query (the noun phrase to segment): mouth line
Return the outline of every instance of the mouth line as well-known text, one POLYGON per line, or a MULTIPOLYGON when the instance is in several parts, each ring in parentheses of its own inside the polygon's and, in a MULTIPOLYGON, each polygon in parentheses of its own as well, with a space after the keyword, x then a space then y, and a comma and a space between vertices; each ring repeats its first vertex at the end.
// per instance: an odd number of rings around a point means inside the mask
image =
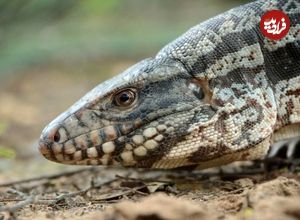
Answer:
POLYGON ((85 158, 82 160, 70 159, 72 160, 59 160, 54 156, 56 155, 48 154, 42 154, 46 157, 45 158, 57 163, 60 163, 68 165, 106 165, 120 166, 121 163, 117 161, 111 157, 105 158, 105 160, 102 159, 104 158, 85 158), (106 159, 106 163, 105 161, 106 159))

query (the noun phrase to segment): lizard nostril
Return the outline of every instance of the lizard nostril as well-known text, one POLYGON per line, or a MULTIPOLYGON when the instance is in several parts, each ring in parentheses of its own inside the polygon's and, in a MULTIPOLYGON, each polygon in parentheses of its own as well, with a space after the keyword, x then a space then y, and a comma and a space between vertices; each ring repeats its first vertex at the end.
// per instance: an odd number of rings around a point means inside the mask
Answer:
POLYGON ((54 142, 59 142, 61 137, 59 131, 57 131, 54 136, 54 140, 53 138, 54 142))

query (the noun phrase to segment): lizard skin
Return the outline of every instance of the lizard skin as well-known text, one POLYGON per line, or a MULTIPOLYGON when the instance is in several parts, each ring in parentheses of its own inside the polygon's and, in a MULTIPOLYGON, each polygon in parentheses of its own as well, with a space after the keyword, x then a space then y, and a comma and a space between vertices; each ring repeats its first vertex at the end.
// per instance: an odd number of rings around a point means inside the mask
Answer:
POLYGON ((43 130, 39 144, 39 150, 48 159, 59 163, 72 164, 139 167, 148 168, 171 168, 195 165, 200 169, 229 163, 234 161, 258 159, 266 155, 271 144, 275 141, 300 135, 300 0, 259 0, 248 4, 237 7, 197 25, 166 46, 153 58, 145 59, 113 78, 100 84, 52 122, 43 130), (276 42, 264 37, 259 28, 260 19, 265 12, 274 9, 280 10, 288 15, 291 23, 288 35, 276 42))

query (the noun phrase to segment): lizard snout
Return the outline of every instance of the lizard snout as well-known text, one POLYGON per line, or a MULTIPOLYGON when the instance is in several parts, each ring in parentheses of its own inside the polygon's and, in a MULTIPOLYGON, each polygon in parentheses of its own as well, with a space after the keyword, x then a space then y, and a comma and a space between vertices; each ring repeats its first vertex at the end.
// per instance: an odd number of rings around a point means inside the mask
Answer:
POLYGON ((55 153, 53 150, 53 147, 58 145, 57 144, 62 140, 63 135, 58 125, 54 126, 48 126, 44 129, 42 133, 39 141, 39 145, 38 150, 39 148, 40 153, 48 159, 54 161, 56 161, 55 156, 54 157, 55 153))

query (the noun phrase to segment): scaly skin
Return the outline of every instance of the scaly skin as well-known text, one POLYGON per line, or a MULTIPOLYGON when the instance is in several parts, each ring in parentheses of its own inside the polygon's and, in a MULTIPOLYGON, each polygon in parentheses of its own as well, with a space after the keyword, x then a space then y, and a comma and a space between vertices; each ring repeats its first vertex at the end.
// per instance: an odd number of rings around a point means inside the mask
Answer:
POLYGON ((285 138, 289 131, 288 126, 293 124, 294 135, 299 135, 300 105, 300 0, 260 0, 249 4, 238 7, 206 21, 192 28, 183 35, 163 48, 155 57, 141 61, 121 74, 99 85, 47 126, 42 133, 39 149, 46 158, 56 162, 68 164, 111 165, 152 168, 171 168, 196 165, 202 168, 215 166, 241 160, 250 160, 263 157, 267 152, 275 136, 279 139, 285 138), (261 16, 268 10, 280 9, 290 17, 291 25, 288 35, 279 41, 270 41, 262 35, 259 26, 261 16))

